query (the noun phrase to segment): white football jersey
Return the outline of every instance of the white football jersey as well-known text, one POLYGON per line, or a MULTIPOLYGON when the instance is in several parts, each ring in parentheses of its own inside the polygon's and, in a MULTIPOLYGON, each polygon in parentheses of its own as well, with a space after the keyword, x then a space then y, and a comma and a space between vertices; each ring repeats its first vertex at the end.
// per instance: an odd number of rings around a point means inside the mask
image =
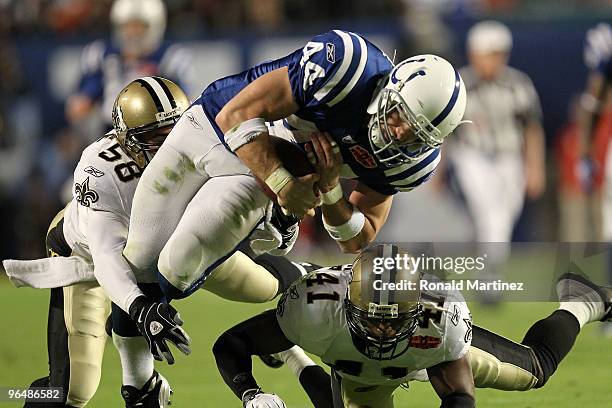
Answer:
POLYGON ((468 350, 471 343, 472 329, 471 315, 463 297, 459 292, 446 292, 442 293, 422 292, 424 311, 415 334, 399 344, 397 350, 402 351, 409 345, 405 352, 392 359, 379 361, 368 357, 356 347, 349 330, 343 305, 351 278, 350 265, 345 265, 340 267, 324 268, 314 271, 298 280, 284 293, 277 306, 277 318, 281 328, 288 339, 308 352, 317 355, 342 376, 367 385, 379 385, 393 382, 399 384, 411 379, 423 377, 423 372, 419 371, 446 361, 453 361, 462 357, 468 350))
POLYGON ((133 198, 142 170, 121 148, 114 136, 109 134, 104 137, 90 144, 83 152, 80 160, 74 172, 73 183, 73 198, 65 211, 63 231, 67 242, 75 254, 91 259, 87 241, 87 227, 89 214, 93 210, 107 211, 119 216, 125 225, 126 238, 133 198))

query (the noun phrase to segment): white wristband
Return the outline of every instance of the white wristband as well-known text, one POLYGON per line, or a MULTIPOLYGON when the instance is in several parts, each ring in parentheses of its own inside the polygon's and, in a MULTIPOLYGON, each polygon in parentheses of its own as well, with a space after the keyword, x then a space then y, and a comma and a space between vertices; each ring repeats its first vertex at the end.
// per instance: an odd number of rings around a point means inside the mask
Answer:
POLYGON ((322 193, 321 195, 322 199, 322 203, 325 205, 332 205, 336 203, 341 199, 343 198, 343 191, 340 183, 338 183, 333 189, 327 192, 322 193))
POLYGON ((293 176, 285 168, 281 166, 268 176, 265 182, 276 195, 289 181, 293 180, 293 176))
POLYGON ((363 228, 365 224, 365 216, 357 209, 353 207, 353 212, 349 220, 345 223, 341 225, 335 226, 330 225, 325 222, 325 218, 323 216, 323 223, 325 228, 328 232, 331 237, 336 241, 347 241, 353 238, 359 234, 363 228))
POLYGON ((267 133, 268 129, 263 118, 253 118, 243 122, 231 129, 225 134, 224 139, 231 150, 233 152, 242 146, 250 142, 262 133, 267 133))

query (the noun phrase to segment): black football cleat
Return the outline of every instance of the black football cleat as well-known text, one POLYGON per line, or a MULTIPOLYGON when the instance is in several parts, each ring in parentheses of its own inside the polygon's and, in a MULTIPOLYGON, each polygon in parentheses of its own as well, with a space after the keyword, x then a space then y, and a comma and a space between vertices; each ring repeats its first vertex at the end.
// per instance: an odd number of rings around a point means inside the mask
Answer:
POLYGON ((155 371, 153 375, 141 389, 128 385, 121 386, 121 394, 125 402, 125 408, 168 408, 171 404, 170 399, 173 392, 168 381, 160 374, 155 371))

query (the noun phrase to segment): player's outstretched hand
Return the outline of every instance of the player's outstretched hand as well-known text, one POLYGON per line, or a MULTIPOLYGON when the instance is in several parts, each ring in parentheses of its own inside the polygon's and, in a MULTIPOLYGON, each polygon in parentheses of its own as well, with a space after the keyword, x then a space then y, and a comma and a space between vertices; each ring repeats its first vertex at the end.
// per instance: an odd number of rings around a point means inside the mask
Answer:
POLYGON ((286 408, 285 403, 278 396, 274 394, 270 394, 262 392, 260 388, 255 390, 247 390, 243 395, 242 399, 244 408, 286 408))
POLYGON ((129 312, 130 316, 147 342, 151 352, 155 359, 159 361, 165 360, 170 364, 174 364, 174 358, 168 346, 167 341, 173 343, 180 351, 186 355, 190 354, 190 338, 186 332, 180 327, 183 323, 177 310, 167 303, 155 302, 144 296, 138 296, 130 306, 129 312))
POLYGON ((278 204, 290 213, 301 218, 312 209, 319 205, 321 199, 319 194, 315 192, 315 184, 319 179, 318 174, 311 174, 301 177, 297 177, 288 182, 277 194, 277 198, 278 204))

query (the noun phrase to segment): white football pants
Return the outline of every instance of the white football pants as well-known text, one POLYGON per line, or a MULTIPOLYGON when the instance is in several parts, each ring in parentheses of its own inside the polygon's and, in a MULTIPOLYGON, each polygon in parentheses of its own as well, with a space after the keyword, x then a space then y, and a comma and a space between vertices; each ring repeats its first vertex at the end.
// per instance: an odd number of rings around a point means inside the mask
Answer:
POLYGON ((265 216, 265 208, 269 201, 246 166, 221 143, 204 113, 200 105, 194 105, 184 113, 142 175, 135 193, 131 214, 129 233, 124 255, 137 269, 149 269, 158 259, 158 269, 167 281, 182 292, 189 289, 203 278, 216 266, 234 252, 236 246, 245 239, 265 216))
MULTIPOLYGON (((451 161, 473 223, 476 242, 487 243, 493 242, 510 243, 514 225, 520 215, 524 203, 525 185, 525 178, 522 157, 518 154, 500 154, 494 157, 489 157, 477 150, 462 146, 458 146, 452 151, 451 161)), ((509 247, 503 248, 499 246, 489 246, 489 250, 494 250, 499 254, 489 254, 490 261, 503 262, 508 255, 509 247)))

